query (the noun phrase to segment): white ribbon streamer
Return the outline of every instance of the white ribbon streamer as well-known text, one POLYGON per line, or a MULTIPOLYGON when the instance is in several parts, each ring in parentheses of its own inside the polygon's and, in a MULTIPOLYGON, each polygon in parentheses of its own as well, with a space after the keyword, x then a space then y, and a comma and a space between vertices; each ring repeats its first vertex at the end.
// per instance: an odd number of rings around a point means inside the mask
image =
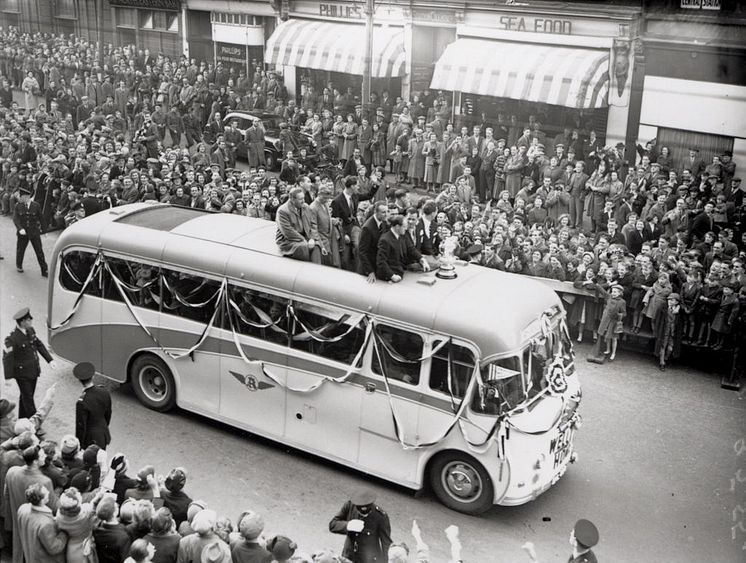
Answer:
MULTIPOLYGON (((82 286, 71 310, 67 317, 58 324, 54 326, 49 326, 50 331, 56 331, 66 326, 76 313, 82 300, 88 286, 101 269, 102 261, 102 255, 97 255, 97 256, 85 281, 82 286)), ((67 269, 69 273, 77 280, 77 277, 73 276, 67 269)), ((62 257, 63 262, 64 264, 64 257, 62 257)))

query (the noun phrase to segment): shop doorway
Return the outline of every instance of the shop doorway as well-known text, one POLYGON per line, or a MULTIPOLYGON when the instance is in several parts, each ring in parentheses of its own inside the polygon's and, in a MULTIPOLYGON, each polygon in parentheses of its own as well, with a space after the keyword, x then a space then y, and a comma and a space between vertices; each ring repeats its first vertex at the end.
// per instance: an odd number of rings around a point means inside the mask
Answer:
MULTIPOLYGON (((322 94, 325 87, 331 83, 333 87, 337 89, 344 94, 349 86, 352 90, 356 103, 360 102, 362 87, 362 76, 350 74, 303 68, 296 68, 296 85, 311 85, 317 94, 322 94)), ((392 100, 401 95, 401 77, 391 77, 387 78, 371 78, 371 92, 376 94, 380 100, 381 92, 387 90, 392 100)), ((301 90, 299 86, 296 98, 300 99, 301 90)))
POLYGON ((731 137, 660 127, 657 133, 657 147, 659 151, 664 146, 668 147, 674 163, 683 163, 689 158, 689 147, 699 148, 699 155, 707 165, 711 163, 714 155, 722 155, 724 151, 733 151, 734 139, 731 137))
MULTIPOLYGON (((467 94, 460 94, 460 113, 455 120, 457 129, 463 126, 471 128, 474 124, 494 128, 496 138, 506 135, 506 131, 498 131, 499 115, 503 116, 504 123, 509 127, 512 116, 516 116, 516 125, 519 130, 518 135, 522 134, 522 128, 533 119, 541 123, 541 131, 546 135, 547 153, 553 152, 553 141, 556 136, 562 134, 565 126, 578 131, 580 139, 586 138, 591 130, 595 131, 598 139, 605 143, 608 108, 586 109, 578 109, 536 102, 467 94)), ((508 143, 515 142, 515 131, 513 131, 508 143)))

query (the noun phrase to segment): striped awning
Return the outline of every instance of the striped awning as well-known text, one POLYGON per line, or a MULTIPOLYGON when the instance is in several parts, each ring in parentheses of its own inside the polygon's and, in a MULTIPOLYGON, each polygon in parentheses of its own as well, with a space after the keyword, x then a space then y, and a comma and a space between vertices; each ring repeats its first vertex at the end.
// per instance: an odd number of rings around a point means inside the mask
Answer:
POLYGON ((538 102, 581 109, 606 107, 609 87, 609 51, 532 44, 461 38, 450 44, 437 62, 431 84, 431 89, 436 89, 538 102))
MULTIPOLYGON (((365 26, 306 20, 288 20, 279 25, 268 40, 265 50, 265 63, 273 65, 287 65, 360 75, 364 73, 365 26)), ((402 76, 404 72, 405 54, 403 28, 375 26, 373 35, 372 77, 379 78, 402 76)))

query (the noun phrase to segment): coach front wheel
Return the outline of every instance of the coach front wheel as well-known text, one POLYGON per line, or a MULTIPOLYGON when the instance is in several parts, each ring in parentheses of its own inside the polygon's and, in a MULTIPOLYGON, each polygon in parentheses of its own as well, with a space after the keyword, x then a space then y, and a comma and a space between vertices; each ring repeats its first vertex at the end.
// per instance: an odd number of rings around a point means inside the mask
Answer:
POLYGON ((148 354, 138 357, 133 363, 130 370, 130 378, 135 395, 145 406, 155 411, 164 412, 172 409, 176 402, 176 392, 174 380, 169 368, 159 357, 148 354))
POLYGON ((430 468, 430 483, 438 499, 445 505, 454 510, 469 514, 480 514, 490 509, 493 504, 494 490, 490 477, 481 465, 475 460, 466 455, 454 452, 446 452, 435 459, 430 468))

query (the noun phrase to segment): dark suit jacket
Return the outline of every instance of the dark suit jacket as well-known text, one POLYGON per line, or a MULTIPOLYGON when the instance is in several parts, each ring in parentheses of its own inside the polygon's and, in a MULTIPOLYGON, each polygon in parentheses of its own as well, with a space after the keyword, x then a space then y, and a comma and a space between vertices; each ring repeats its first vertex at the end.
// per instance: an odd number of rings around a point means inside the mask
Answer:
POLYGON ((357 196, 353 194, 350 198, 353 206, 348 205, 347 199, 344 193, 340 193, 331 202, 332 217, 339 218, 341 219, 341 225, 345 233, 349 234, 349 230, 356 224, 356 217, 358 202, 357 196))
POLYGON ((437 252, 434 242, 437 230, 435 220, 430 222, 429 236, 425 236, 425 225, 424 221, 421 217, 417 222, 416 231, 416 239, 415 243, 416 249, 424 255, 435 255, 437 252))
POLYGON ((119 563, 128 557, 130 547, 130 538, 123 524, 111 525, 104 523, 93 530, 93 536, 95 543, 99 563, 119 563))
POLYGON ((351 197, 352 205, 352 210, 348 204, 344 193, 341 193, 334 198, 331 203, 332 217, 339 218, 342 220, 342 226, 344 234, 349 234, 350 229, 357 224, 356 215, 359 202, 362 201, 372 199, 376 193, 372 189, 368 194, 362 195, 353 194, 351 197))
POLYGON ((82 395, 76 403, 76 435, 83 449, 94 444, 105 450, 111 440, 111 436, 108 428, 111 418, 111 399, 108 391, 102 385, 95 385, 84 390, 82 395))
POLYGON ((571 197, 576 198, 583 197, 586 187, 586 183, 590 178, 587 174, 583 173, 576 173, 574 172, 570 179, 571 191, 570 190, 571 197))
POLYGON ((691 224, 691 236, 700 239, 704 239, 704 234, 710 231, 717 232, 718 229, 715 227, 714 220, 704 212, 700 212, 693 220, 691 224))
POLYGON ((366 276, 376 271, 376 264, 378 248, 378 243, 381 236, 387 229, 386 223, 382 222, 379 228, 377 224, 375 218, 371 216, 365 223, 361 230, 358 248, 358 257, 357 272, 362 275, 366 276))
MULTIPOLYGON (((361 158, 358 162, 354 158, 350 158, 345 164, 343 171, 344 176, 358 176, 357 168, 361 165, 365 166, 365 162, 361 154, 361 158)), ((369 166, 366 166, 366 171, 366 176, 370 174, 369 166)))
POLYGON ((378 248, 376 260, 376 276, 380 279, 387 281, 395 274, 403 276, 405 267, 409 264, 419 261, 423 255, 417 249, 408 244, 406 234, 397 238, 391 230, 381 235, 378 244, 378 248))
POLYGON ((688 155, 684 157, 682 169, 687 168, 691 170, 692 177, 694 177, 696 181, 699 181, 700 176, 704 171, 706 166, 703 160, 699 157, 695 157, 693 163, 688 155))

